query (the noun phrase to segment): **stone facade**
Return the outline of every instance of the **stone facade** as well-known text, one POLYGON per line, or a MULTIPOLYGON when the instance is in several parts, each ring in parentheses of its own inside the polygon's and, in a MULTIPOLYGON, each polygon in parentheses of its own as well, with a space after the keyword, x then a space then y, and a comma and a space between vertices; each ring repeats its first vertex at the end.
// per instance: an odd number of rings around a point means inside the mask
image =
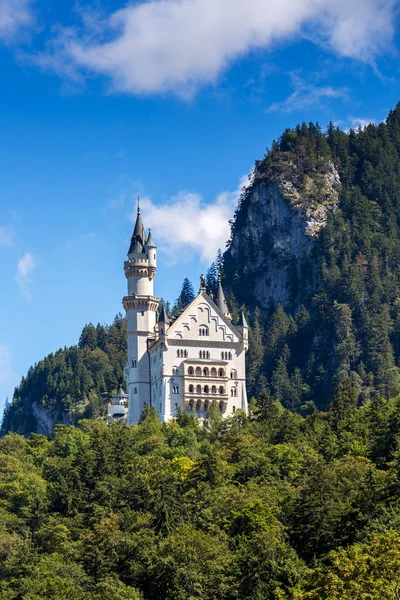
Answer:
POLYGON ((127 314, 128 340, 128 362, 126 370, 129 403, 127 423, 137 424, 145 405, 155 406, 161 421, 165 422, 173 418, 178 408, 204 418, 212 401, 216 401, 223 416, 232 415, 238 408, 247 412, 245 368, 245 355, 248 348, 248 327, 243 314, 236 326, 232 324, 220 282, 216 304, 207 294, 203 286, 194 301, 175 319, 170 320, 163 309, 157 320, 159 301, 153 294, 153 283, 156 271, 156 249, 151 234, 145 239, 139 208, 138 215, 124 271, 128 281, 128 295, 124 297, 123 304, 127 314))

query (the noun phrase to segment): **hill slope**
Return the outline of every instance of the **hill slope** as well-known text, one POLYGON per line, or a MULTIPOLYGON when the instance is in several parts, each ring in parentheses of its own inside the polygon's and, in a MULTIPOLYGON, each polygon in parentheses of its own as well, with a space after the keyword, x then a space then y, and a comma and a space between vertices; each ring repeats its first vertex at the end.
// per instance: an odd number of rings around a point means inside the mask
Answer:
POLYGON ((253 343, 249 358, 249 385, 251 394, 269 384, 273 396, 288 406, 296 409, 311 399, 319 406, 325 406, 340 383, 351 377, 357 385, 361 400, 372 393, 393 394, 400 390, 398 366, 400 357, 400 108, 396 107, 385 123, 346 133, 330 125, 326 134, 313 124, 299 126, 293 130, 287 130, 262 160, 256 163, 253 184, 243 193, 233 222, 231 239, 224 257, 225 285, 230 289, 233 306, 245 304, 252 313, 253 343))

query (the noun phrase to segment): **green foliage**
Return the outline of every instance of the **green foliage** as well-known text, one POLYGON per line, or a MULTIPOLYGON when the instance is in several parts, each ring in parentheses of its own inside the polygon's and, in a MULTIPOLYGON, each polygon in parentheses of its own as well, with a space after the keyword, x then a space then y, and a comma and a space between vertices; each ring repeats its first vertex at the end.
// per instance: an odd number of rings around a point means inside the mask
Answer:
POLYGON ((148 600, 202 599, 297 600, 333 598, 396 598, 400 563, 400 450, 400 398, 376 398, 357 409, 354 383, 350 378, 341 385, 326 413, 314 410, 305 418, 284 408, 264 388, 250 417, 240 412, 225 420, 211 406, 206 425, 200 427, 197 418, 180 413, 174 421, 161 425, 152 409, 143 413, 139 426, 107 425, 102 421, 83 420, 78 427, 57 425, 52 441, 37 434, 28 439, 11 433, 0 439, 0 597, 5 599, 148 600))

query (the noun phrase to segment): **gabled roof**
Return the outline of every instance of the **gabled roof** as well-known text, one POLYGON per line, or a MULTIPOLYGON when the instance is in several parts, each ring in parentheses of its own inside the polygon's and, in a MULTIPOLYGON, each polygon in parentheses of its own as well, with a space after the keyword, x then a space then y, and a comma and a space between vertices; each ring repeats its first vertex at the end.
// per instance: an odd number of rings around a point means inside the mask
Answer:
POLYGON ((168 337, 176 329, 177 329, 182 322, 184 322, 188 315, 192 311, 194 305, 198 302, 200 298, 206 301, 210 306, 217 314, 228 328, 233 334, 241 339, 242 337, 241 333, 238 330, 226 316, 222 312, 217 305, 205 291, 202 288, 199 293, 196 297, 172 323, 168 331, 168 337))

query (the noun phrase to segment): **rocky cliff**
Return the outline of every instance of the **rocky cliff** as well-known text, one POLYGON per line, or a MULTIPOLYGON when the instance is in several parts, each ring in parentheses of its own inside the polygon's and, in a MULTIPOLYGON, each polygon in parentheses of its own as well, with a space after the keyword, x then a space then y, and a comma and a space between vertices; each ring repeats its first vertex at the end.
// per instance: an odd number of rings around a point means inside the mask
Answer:
POLYGON ((319 233, 326 223, 329 213, 335 213, 339 205, 340 177, 332 161, 326 160, 321 162, 318 170, 306 175, 299 168, 288 156, 281 154, 268 164, 261 163, 256 167, 252 182, 243 194, 236 217, 230 244, 225 256, 225 268, 228 284, 240 302, 268 309, 280 303, 290 310, 296 310, 305 269, 307 269, 307 285, 317 276, 310 260, 319 233))

